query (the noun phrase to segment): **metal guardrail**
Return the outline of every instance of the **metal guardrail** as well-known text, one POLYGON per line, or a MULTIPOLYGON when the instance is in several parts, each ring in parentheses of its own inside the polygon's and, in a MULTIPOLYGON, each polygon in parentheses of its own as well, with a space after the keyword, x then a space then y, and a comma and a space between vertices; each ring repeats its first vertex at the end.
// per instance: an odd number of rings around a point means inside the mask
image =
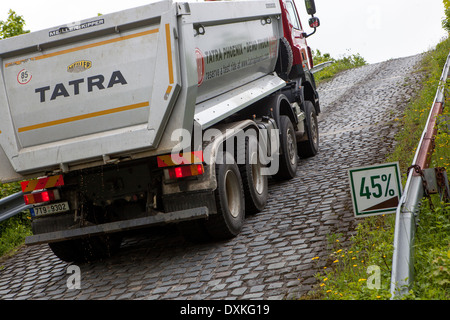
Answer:
POLYGON ((23 211, 32 207, 32 205, 26 205, 24 202, 23 196, 23 192, 19 192, 14 194, 13 194, 4 198, 0 199, 0 222, 10 218, 11 217, 16 215, 23 211))
POLYGON ((427 123, 422 134, 412 165, 416 169, 409 172, 403 195, 396 212, 396 216, 394 236, 394 247, 391 278, 391 299, 400 298, 408 292, 413 281, 414 277, 413 245, 416 228, 416 217, 419 204, 425 193, 423 182, 424 177, 419 173, 428 167, 431 154, 433 150, 433 142, 436 131, 436 118, 442 111, 444 103, 444 88, 446 81, 449 76, 450 60, 450 53, 445 64, 442 74, 433 105, 428 116, 427 123))
POLYGON ((328 61, 323 63, 322 63, 315 66, 311 69, 311 73, 315 74, 316 73, 333 64, 335 63, 332 61, 328 61))

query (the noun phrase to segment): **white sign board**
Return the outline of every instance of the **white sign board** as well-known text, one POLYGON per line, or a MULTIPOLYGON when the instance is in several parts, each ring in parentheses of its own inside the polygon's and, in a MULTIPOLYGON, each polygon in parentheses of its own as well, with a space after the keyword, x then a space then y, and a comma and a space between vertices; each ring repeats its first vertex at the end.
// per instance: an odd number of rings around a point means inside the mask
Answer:
POLYGON ((398 162, 350 169, 348 172, 350 183, 352 200, 354 209, 355 217, 363 217, 396 212, 402 193, 402 187, 399 166, 398 162))

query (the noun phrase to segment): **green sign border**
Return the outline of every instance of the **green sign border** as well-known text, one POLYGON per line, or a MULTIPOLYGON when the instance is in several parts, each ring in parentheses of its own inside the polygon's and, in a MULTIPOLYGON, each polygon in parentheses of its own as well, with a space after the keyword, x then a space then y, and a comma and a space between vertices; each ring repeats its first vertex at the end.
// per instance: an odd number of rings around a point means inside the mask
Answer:
POLYGON ((353 179, 353 173, 356 172, 393 167, 394 167, 395 171, 396 179, 398 185, 399 195, 398 194, 399 201, 402 196, 402 185, 400 177, 400 171, 398 162, 387 163, 387 164, 368 166, 362 167, 349 169, 348 172, 351 188, 352 203, 353 205, 355 217, 365 217, 379 215, 388 213, 392 213, 396 212, 397 207, 390 208, 378 210, 373 210, 368 212, 362 213, 359 212, 357 204, 356 199, 355 187, 353 179))

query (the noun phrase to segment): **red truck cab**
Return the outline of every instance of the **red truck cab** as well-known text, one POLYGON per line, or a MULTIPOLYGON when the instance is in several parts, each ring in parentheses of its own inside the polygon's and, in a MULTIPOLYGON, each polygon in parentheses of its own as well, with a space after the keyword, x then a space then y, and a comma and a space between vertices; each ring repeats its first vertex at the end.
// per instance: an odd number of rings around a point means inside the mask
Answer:
POLYGON ((315 33, 316 29, 320 24, 319 19, 313 15, 316 13, 314 0, 306 0, 305 4, 308 14, 312 15, 312 17, 309 21, 310 28, 314 28, 314 32, 308 35, 303 29, 294 0, 280 0, 280 5, 282 9, 282 15, 284 35, 291 47, 293 56, 293 67, 300 67, 303 69, 313 69, 313 62, 311 50, 307 43, 306 38, 315 33))

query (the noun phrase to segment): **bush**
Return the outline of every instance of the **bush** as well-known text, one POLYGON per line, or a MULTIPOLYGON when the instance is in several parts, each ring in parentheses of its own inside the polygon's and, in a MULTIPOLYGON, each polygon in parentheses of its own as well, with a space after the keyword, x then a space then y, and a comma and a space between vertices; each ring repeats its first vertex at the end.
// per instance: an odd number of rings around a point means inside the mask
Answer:
MULTIPOLYGON (((31 223, 29 218, 29 214, 24 212, 7 220, 0 222, 0 257, 10 252, 23 243, 26 236, 31 235, 31 223)), ((9 9, 7 21, 0 20, 0 39, 10 38, 18 35, 31 32, 24 29, 25 23, 23 16, 17 15, 15 11, 9 9)), ((3 184, 0 183, 0 199, 20 191, 20 187, 19 183, 3 184)))
POLYGON ((314 76, 317 83, 319 83, 324 80, 329 79, 333 77, 340 72, 350 69, 359 67, 367 64, 364 58, 358 54, 348 54, 339 59, 335 59, 331 57, 329 53, 321 54, 320 50, 312 51, 314 66, 325 62, 332 61, 333 64, 318 72, 314 76))
POLYGON ((445 30, 450 33, 450 0, 443 0, 445 11, 445 17, 442 22, 442 25, 445 30))
MULTIPOLYGON (((17 247, 23 244, 25 237, 32 234, 31 229, 31 223, 30 216, 27 209, 27 211, 19 214, 4 221, 0 222, 0 257, 7 254, 11 253, 17 247)), ((0 184, 0 199, 15 193, 21 191, 20 183, 0 184)))

